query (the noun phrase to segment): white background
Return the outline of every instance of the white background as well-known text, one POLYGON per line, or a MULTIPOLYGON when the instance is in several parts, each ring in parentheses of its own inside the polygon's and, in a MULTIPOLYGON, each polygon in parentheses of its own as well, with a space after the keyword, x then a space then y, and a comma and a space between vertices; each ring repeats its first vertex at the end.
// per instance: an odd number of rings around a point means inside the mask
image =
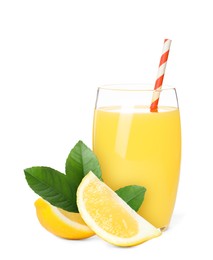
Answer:
POLYGON ((213 259, 212 247, 212 200, 213 196, 212 181, 212 123, 212 73, 213 47, 212 26, 213 22, 212 9, 212 1, 182 0, 177 1, 163 0, 138 1, 134 0, 81 0, 71 1, 39 0, 35 1, 25 0, 0 0, 0 177, 0 191, 1 203, 0 226, 1 244, 0 259, 9 259, 13 257, 23 259, 72 259, 78 257, 92 259, 123 259, 121 257, 143 259, 184 259, 198 257, 205 259, 213 259), (28 187, 22 169, 36 165, 50 166, 63 172, 65 160, 70 150, 80 138, 91 148, 92 119, 97 87, 103 84, 118 83, 154 83, 164 38, 173 39, 164 84, 175 86, 178 92, 182 123, 182 139, 183 143, 181 175, 177 201, 170 229, 161 236, 136 247, 128 248, 118 248, 110 245, 96 237, 80 241, 71 241, 60 239, 45 231, 37 221, 33 204, 38 196, 28 187))

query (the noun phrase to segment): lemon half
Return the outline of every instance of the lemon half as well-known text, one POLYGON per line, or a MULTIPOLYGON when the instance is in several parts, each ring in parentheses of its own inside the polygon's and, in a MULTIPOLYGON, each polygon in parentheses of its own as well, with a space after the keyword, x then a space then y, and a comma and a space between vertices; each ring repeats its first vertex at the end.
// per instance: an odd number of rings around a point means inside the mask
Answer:
POLYGON ((45 229, 57 236, 68 239, 81 239, 90 237, 95 234, 94 233, 85 223, 81 217, 79 213, 74 213, 63 210, 53 206, 46 201, 41 198, 39 198, 39 199, 35 201, 35 204, 37 216, 40 223, 45 229))

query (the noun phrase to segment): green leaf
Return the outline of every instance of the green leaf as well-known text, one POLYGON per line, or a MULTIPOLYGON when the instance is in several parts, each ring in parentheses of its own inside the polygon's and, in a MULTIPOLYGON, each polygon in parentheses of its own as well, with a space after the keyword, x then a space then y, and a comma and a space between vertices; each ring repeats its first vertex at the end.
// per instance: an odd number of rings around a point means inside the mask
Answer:
POLYGON ((76 194, 75 190, 67 179, 66 176, 58 171, 48 167, 31 167, 33 168, 28 168, 24 170, 25 176, 29 186, 40 196, 47 201, 53 205, 68 211, 78 212, 76 201, 76 194))
MULTIPOLYGON (((50 203, 55 206, 71 212, 79 212, 76 203, 76 192, 79 185, 83 177, 91 170, 98 178, 102 180, 100 166, 96 156, 82 141, 79 141, 74 147, 71 151, 66 161, 66 175, 60 172, 49 167, 36 167, 28 168, 24 170, 25 176, 29 186, 40 196, 44 199, 50 203)), ((139 209, 144 199, 144 195, 146 190, 144 187, 135 185, 130 185, 117 190, 116 192, 128 205, 136 211, 139 209)))
POLYGON ((134 185, 128 185, 130 186, 126 186, 115 191, 119 197, 123 199, 133 210, 138 211, 143 202, 145 193, 146 192, 146 188, 142 186, 134 185))
POLYGON ((100 180, 101 178, 101 171, 99 163, 97 158, 93 152, 81 141, 79 141, 74 147, 71 151, 66 161, 66 170, 65 168, 66 174, 70 180, 71 183, 75 185, 76 189, 79 185, 83 177, 90 171, 92 171, 100 180))

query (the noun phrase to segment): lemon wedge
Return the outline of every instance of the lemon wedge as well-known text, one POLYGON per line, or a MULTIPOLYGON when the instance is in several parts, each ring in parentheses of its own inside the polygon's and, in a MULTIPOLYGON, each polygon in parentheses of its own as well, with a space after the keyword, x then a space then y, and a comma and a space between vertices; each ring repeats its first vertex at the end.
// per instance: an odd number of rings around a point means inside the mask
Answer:
POLYGON ((106 241, 112 244, 125 247, 137 245, 150 239, 159 236, 162 232, 156 228, 139 215, 120 198, 114 191, 101 181, 90 171, 82 180, 77 191, 77 203, 79 211, 86 224, 99 236, 106 241))
POLYGON ((87 238, 93 235, 94 235, 94 233, 85 223, 81 217, 79 213, 75 213, 66 211, 53 206, 46 201, 41 198, 40 198, 35 201, 35 203, 36 211, 38 219, 41 225, 47 230, 57 236, 68 239, 80 239, 87 238))

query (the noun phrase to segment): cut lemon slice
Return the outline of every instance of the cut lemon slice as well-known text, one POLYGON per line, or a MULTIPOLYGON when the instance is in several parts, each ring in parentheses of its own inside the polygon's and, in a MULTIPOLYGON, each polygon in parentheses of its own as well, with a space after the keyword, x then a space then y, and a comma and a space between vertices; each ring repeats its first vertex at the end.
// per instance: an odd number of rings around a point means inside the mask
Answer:
POLYGON ((90 171, 83 179, 78 188, 77 193, 77 203, 79 211, 86 224, 99 236, 109 243, 119 246, 131 246, 136 245, 158 236, 162 233, 160 230, 156 228, 140 216, 119 197, 116 193, 100 180, 90 171))
POLYGON ((68 239, 81 239, 89 237, 93 235, 94 235, 94 233, 85 223, 81 217, 79 213, 74 213, 63 210, 53 206, 46 201, 41 198, 39 198, 39 199, 35 201, 35 204, 37 216, 39 221, 42 226, 50 232, 57 236, 68 239))

